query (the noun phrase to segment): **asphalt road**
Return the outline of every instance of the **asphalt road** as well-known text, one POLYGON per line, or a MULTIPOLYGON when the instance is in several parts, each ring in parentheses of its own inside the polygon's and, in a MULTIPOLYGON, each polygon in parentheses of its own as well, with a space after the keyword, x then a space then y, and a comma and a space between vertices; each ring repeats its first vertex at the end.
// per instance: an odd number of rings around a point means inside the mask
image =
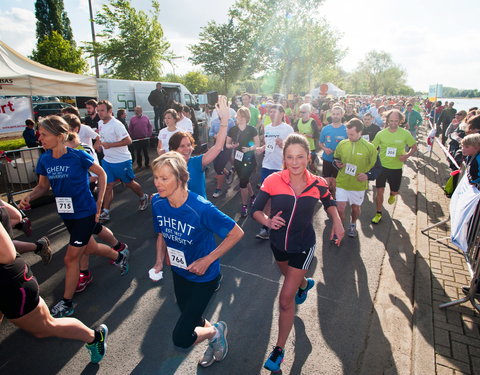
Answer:
MULTIPOLYGON (((134 194, 122 186, 116 188, 109 227, 121 241, 127 242, 131 251, 130 272, 125 278, 105 259, 92 257, 90 268, 95 281, 75 299, 75 317, 92 327, 105 322, 109 328, 108 353, 99 365, 90 364, 88 353, 79 342, 54 338, 36 339, 5 321, 0 326, 0 374, 236 374, 268 374, 262 366, 276 339, 278 311, 277 300, 282 281, 269 247, 269 242, 255 239, 259 226, 252 218, 240 219, 240 200, 237 178, 222 197, 211 200, 223 211, 234 218, 245 231, 245 237, 222 260, 223 283, 205 312, 210 321, 225 320, 228 324, 229 354, 225 360, 206 369, 196 366, 206 344, 201 344, 189 351, 178 350, 172 345, 171 334, 179 313, 174 297, 171 273, 166 269, 165 278, 157 284, 149 280, 148 271, 155 261, 155 241, 150 208, 143 212, 137 211, 138 201, 134 194)), ((370 325, 378 318, 372 305, 379 282, 386 243, 391 227, 392 206, 386 207, 390 213, 384 214, 381 224, 374 226, 369 222, 375 213, 371 188, 366 197, 356 239, 346 238, 339 249, 328 242, 329 228, 326 214, 320 205, 314 221, 317 234, 316 255, 308 275, 317 281, 305 303, 298 307, 293 329, 287 344, 285 360, 282 368, 284 374, 355 374, 361 367, 370 325)), ((43 297, 50 307, 62 296, 64 272, 62 259, 68 240, 68 235, 52 203, 29 211, 34 229, 33 240, 45 234, 50 237, 55 254, 50 265, 44 266, 33 253, 25 256, 38 279, 43 297)), ((155 191, 150 170, 137 171, 138 180, 149 194, 155 191)), ((213 171, 211 167, 208 172, 207 189, 210 198, 214 188, 213 171)), ((404 233, 403 240, 409 242, 410 233, 404 233)), ((410 188, 404 187, 406 194, 414 194, 410 188)), ((407 185, 412 182, 405 176, 403 184, 407 185)))

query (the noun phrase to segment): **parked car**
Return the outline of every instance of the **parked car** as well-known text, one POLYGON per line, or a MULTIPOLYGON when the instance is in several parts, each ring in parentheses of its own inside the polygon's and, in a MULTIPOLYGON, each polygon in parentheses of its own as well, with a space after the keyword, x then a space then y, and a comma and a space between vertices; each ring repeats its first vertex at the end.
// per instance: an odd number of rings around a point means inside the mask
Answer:
POLYGON ((48 115, 60 113, 63 108, 67 107, 71 107, 71 105, 67 103, 59 102, 44 102, 46 103, 42 103, 34 104, 33 107, 34 118, 37 122, 39 117, 44 117, 48 115))

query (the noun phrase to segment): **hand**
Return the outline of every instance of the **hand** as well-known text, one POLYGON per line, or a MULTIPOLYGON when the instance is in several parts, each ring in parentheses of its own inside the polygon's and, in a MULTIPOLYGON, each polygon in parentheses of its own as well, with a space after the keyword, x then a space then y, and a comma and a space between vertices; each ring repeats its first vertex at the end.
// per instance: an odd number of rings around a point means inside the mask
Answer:
POLYGON ((101 138, 97 138, 93 147, 94 147, 95 150, 99 152, 102 151, 102 143, 100 139, 101 138))
POLYGON ((357 177, 357 181, 367 181, 368 179, 368 178, 367 174, 363 173, 360 173, 357 177))
POLYGON ((230 116, 230 113, 229 108, 227 105, 227 100, 226 96, 220 95, 219 96, 218 101, 216 105, 215 106, 218 114, 220 118, 221 119, 227 123, 230 116))
POLYGON ((275 140, 275 142, 281 149, 283 146, 283 140, 281 138, 277 137, 275 140))
POLYGON ((344 167, 345 165, 345 164, 337 160, 334 160, 335 165, 340 169, 344 167))
POLYGON ((331 231, 330 240, 333 241, 336 246, 340 246, 340 245, 345 233, 343 225, 341 221, 337 222, 339 223, 333 223, 332 229, 331 231))
POLYGON ((153 268, 153 270, 154 268, 156 273, 157 273, 163 270, 163 263, 156 263, 153 268))
POLYGON ((30 195, 27 195, 20 201, 18 205, 20 209, 24 210, 25 209, 29 209, 31 205, 30 204, 30 195))
POLYGON ((102 146, 104 149, 108 149, 112 146, 109 145, 111 144, 107 142, 102 142, 102 146))
POLYGON ((245 153, 251 151, 250 147, 242 147, 242 152, 245 153))
POLYGON ((327 147, 324 147, 323 150, 327 155, 329 155, 333 153, 333 150, 327 147))
POLYGON ((279 211, 275 216, 271 218, 268 224, 268 227, 274 230, 278 230, 282 227, 286 225, 286 224, 285 220, 281 217, 281 215, 283 211, 279 211))
POLYGON ((188 271, 199 276, 205 275, 204 274, 210 265, 212 263, 206 258, 208 257, 204 257, 198 259, 189 265, 187 268, 188 271))
POLYGON ((406 162, 407 158, 408 160, 409 155, 405 154, 403 155, 401 155, 398 157, 401 162, 406 162))

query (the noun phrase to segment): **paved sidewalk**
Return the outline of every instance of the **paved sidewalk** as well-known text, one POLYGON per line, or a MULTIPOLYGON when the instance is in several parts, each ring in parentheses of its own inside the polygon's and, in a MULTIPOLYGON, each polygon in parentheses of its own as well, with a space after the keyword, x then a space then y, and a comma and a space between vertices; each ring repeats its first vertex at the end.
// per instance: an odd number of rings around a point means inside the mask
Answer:
POLYGON ((434 358, 431 358, 431 351, 423 353, 418 349, 414 356, 414 364, 419 365, 418 370, 422 369, 422 362, 433 361, 435 373, 439 375, 448 374, 480 374, 480 335, 479 330, 480 316, 469 302, 444 309, 439 309, 439 304, 464 297, 460 287, 470 284, 470 275, 463 255, 448 246, 448 241, 438 242, 433 238, 440 239, 450 236, 450 222, 440 225, 428 231, 432 239, 424 235, 419 230, 448 218, 450 200, 445 196, 441 187, 447 180, 449 171, 446 160, 439 146, 435 144, 434 151, 441 156, 441 160, 425 158, 428 163, 426 167, 420 169, 418 175, 418 193, 417 240, 418 256, 417 254, 415 293, 422 295, 421 305, 417 312, 417 320, 414 326, 414 336, 420 337, 422 328, 426 328, 427 335, 423 336, 425 341, 433 338, 434 358), (421 322, 420 311, 424 312, 433 319, 430 328, 428 322, 421 322), (430 267, 430 280, 426 279, 425 264, 430 267), (428 304, 430 298, 431 313, 426 312, 428 304), (426 293, 427 289, 432 293, 426 293), (426 288, 429 283, 430 288, 426 288))

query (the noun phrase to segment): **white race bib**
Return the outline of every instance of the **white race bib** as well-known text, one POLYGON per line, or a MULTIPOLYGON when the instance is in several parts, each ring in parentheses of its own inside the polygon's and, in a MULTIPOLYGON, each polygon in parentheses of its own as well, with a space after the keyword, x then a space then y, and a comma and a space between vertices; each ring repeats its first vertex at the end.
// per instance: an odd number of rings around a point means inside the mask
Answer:
POLYGON ((364 134, 366 135, 362 135, 362 139, 363 138, 367 141, 369 142, 370 140, 370 138, 368 134, 364 134))
POLYGON ((72 202, 72 198, 70 197, 56 197, 55 200, 56 200, 57 210, 58 213, 74 213, 73 203, 72 202))
POLYGON ((357 166, 349 163, 347 163, 345 169, 345 173, 352 176, 356 176, 357 166))
POLYGON ((274 151, 276 142, 276 137, 265 137, 265 151, 266 153, 270 153, 274 151))
POLYGON ((186 261, 184 252, 170 247, 167 247, 167 251, 169 256, 171 265, 179 268, 186 269, 187 267, 187 263, 186 261))
POLYGON ((244 153, 240 151, 236 150, 235 155, 235 160, 237 160, 241 162, 243 159, 244 153))
POLYGON ((397 149, 397 148, 392 147, 388 147, 386 151, 386 156, 389 157, 396 157, 397 149))

